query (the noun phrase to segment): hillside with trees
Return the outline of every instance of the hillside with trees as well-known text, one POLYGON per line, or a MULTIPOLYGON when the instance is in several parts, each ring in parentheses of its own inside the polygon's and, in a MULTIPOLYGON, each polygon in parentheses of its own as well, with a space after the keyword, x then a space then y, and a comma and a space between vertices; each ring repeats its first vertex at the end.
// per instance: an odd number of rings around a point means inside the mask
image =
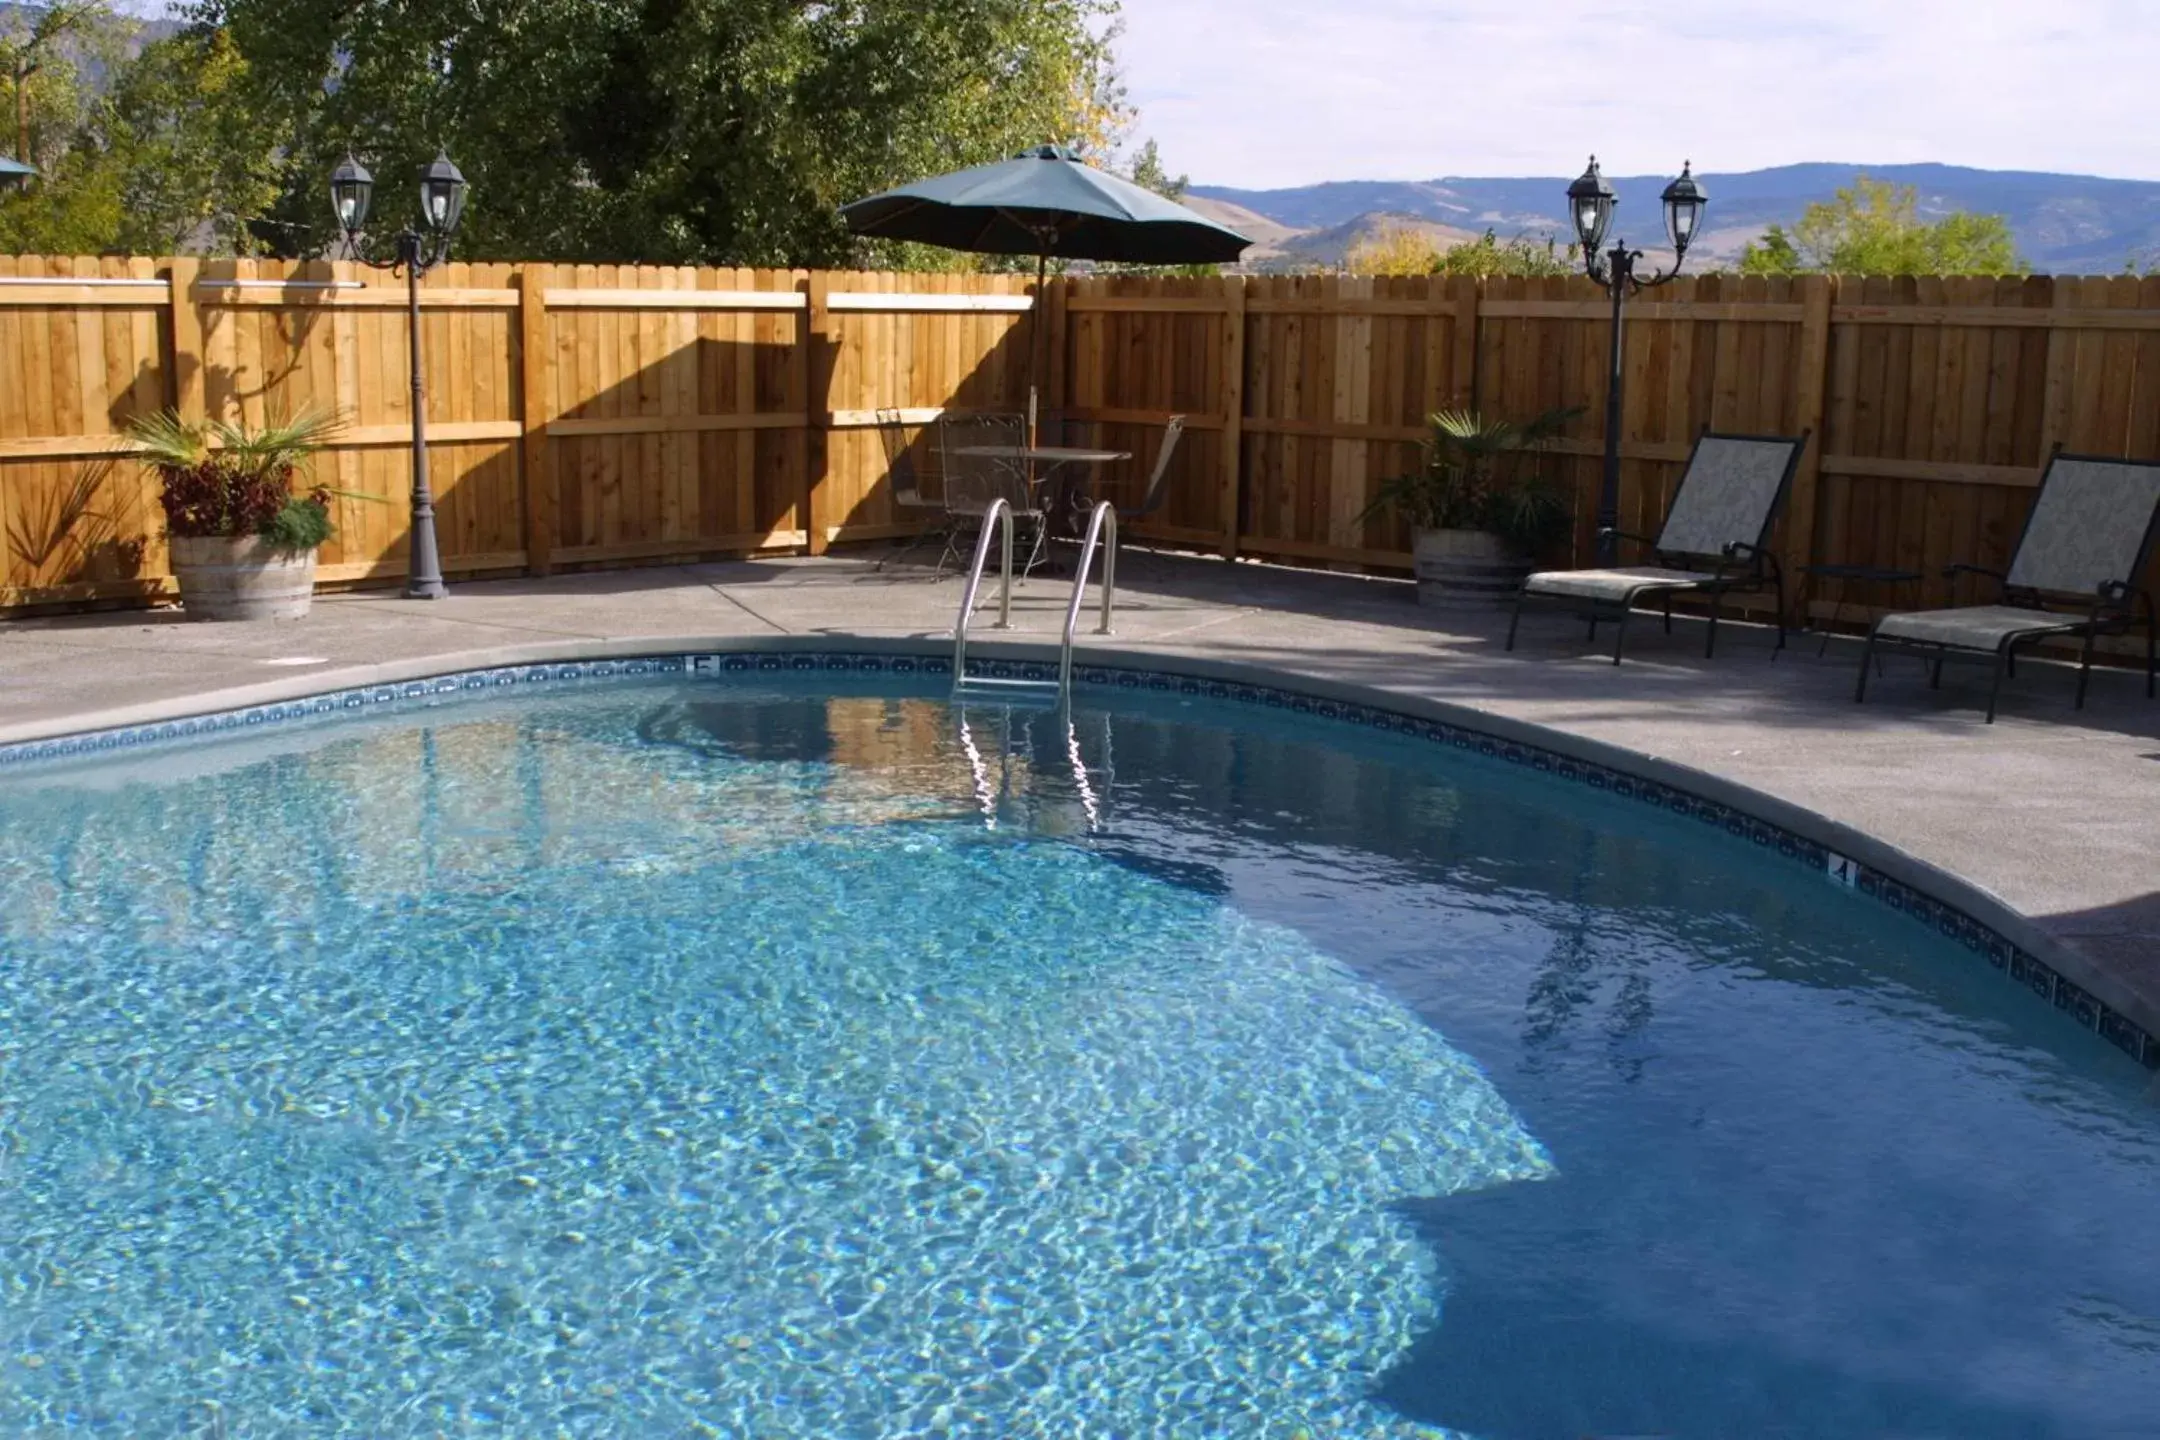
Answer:
MULTIPOLYGON (((1958 215, 2001 217, 2017 255, 2032 267, 2058 273, 2111 273, 2160 264, 2160 183, 2043 172, 1995 171, 1935 164, 1885 165, 1810 163, 1738 173, 1697 170, 1712 199, 1689 266, 1736 266, 1748 244, 1762 242, 1773 224, 1790 234, 1811 205, 1834 202, 1835 193, 1861 176, 1911 194, 1913 219, 1932 225, 1958 215)), ((1565 214, 1565 189, 1575 170, 1544 177, 1447 177, 1424 181, 1335 181, 1286 189, 1248 190, 1196 183, 1193 196, 1260 215, 1280 228, 1283 249, 1296 245, 1298 234, 1339 228, 1364 216, 1404 216, 1460 229, 1495 229, 1500 236, 1557 236, 1564 246, 1573 232, 1565 214)), ((1611 177, 1621 199, 1615 214, 1615 233, 1649 249, 1663 243, 1657 198, 1670 173, 1611 177)))

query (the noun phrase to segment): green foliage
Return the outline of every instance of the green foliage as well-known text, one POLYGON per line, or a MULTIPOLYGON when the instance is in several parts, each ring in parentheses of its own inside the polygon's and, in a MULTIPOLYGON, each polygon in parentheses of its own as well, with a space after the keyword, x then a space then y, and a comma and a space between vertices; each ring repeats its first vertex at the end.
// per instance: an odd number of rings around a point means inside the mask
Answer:
POLYGON ((122 72, 104 111, 102 166, 115 173, 124 208, 117 248, 136 253, 168 253, 185 245, 220 252, 243 253, 254 248, 248 226, 277 196, 276 132, 252 103, 249 66, 230 36, 222 30, 193 31, 150 45, 122 72))
POLYGON ((284 138, 279 197, 258 236, 283 253, 323 248, 331 239, 324 177, 349 146, 377 173, 377 228, 391 231, 414 213, 407 177, 442 145, 474 182, 459 254, 463 257, 795 265, 880 264, 928 257, 849 236, 837 214, 839 204, 922 175, 1006 157, 1028 144, 1056 140, 1100 156, 1114 147, 1129 117, 1109 63, 1110 0, 527 0, 513 6, 449 0, 203 0, 198 20, 227 28, 247 63, 259 113, 274 117, 284 138))
POLYGON ((88 96, 65 132, 65 145, 46 158, 44 178, 23 194, 0 203, 0 248, 54 254, 102 252, 167 253, 183 249, 241 253, 253 247, 247 226, 276 196, 276 132, 253 105, 246 64, 227 34, 197 30, 146 45, 134 56, 114 61, 104 93, 88 96))
POLYGON ((169 409, 150 414, 134 416, 126 423, 125 434, 137 454, 149 465, 160 470, 190 468, 204 463, 211 454, 211 431, 208 423, 184 421, 175 411, 169 409))
POLYGON ((217 419, 208 426, 222 451, 244 467, 262 474, 282 469, 306 474, 315 453, 344 429, 343 417, 313 406, 305 406, 291 416, 272 419, 258 428, 217 419))
POLYGON ((1174 201, 1182 200, 1190 185, 1189 176, 1182 174, 1172 177, 1161 161, 1158 144, 1152 138, 1145 141, 1132 162, 1129 177, 1134 183, 1174 201))
POLYGON ((221 420, 187 422, 171 410, 131 418, 125 430, 137 454, 158 471, 169 534, 233 538, 259 534, 277 548, 298 550, 316 547, 332 533, 327 504, 330 492, 319 487, 300 497, 293 494, 293 482, 306 474, 315 453, 344 427, 342 417, 310 407, 258 427, 221 420))
MULTIPOLYGON (((202 251, 319 254, 337 242, 324 191, 328 170, 351 147, 377 172, 376 229, 388 234, 415 217, 410 175, 444 146, 474 183, 457 250, 462 257, 952 268, 954 252, 853 238, 836 215, 841 203, 925 174, 1006 157, 1029 144, 1055 140, 1109 165, 1133 119, 1111 62, 1116 0, 522 0, 512 5, 446 0, 194 0, 179 36, 149 44, 95 0, 68 0, 47 11, 18 10, 0 37, 0 78, 15 81, 44 181, 0 204, 0 249, 53 253, 202 251)), ((1174 195, 1182 186, 1149 144, 1132 163, 1140 182, 1174 195)))
POLYGON ((1743 251, 1737 266, 1743 274, 1784 274, 1804 272, 1887 275, 2024 274, 2029 268, 2018 252, 2004 217, 1958 211, 1931 222, 1920 219, 1916 189, 1871 180, 1862 174, 1851 187, 1840 189, 1832 201, 1811 203, 1790 232, 1776 224, 1743 251))
POLYGON ((104 0, 59 0, 43 7, 11 6, 0 23, 0 76, 8 84, 8 147, 14 156, 49 174, 62 154, 92 94, 86 73, 109 65, 116 58, 120 29, 104 0))
POLYGON ((1575 407, 1551 409, 1525 422, 1491 419, 1469 411, 1441 411, 1429 417, 1432 433, 1425 445, 1425 461, 1420 470, 1384 481, 1360 519, 1385 508, 1401 515, 1417 528, 1491 531, 1521 553, 1534 553, 1567 529, 1572 517, 1569 495, 1545 475, 1541 461, 1550 444, 1583 410, 1575 407))
POLYGON ((289 498, 259 533, 274 549, 297 552, 312 550, 326 542, 334 533, 324 491, 289 498))
POLYGON ((1389 276, 1447 275, 1483 278, 1495 276, 1564 276, 1574 273, 1574 246, 1563 250, 1552 237, 1540 242, 1523 234, 1501 241, 1490 227, 1477 239, 1442 248, 1427 234, 1409 226, 1389 226, 1351 246, 1345 255, 1344 268, 1354 274, 1389 276))
POLYGON ((1441 249, 1425 231, 1404 225, 1387 225, 1373 233, 1361 237, 1344 252, 1344 268, 1352 274, 1382 276, 1421 276, 1436 273, 1442 257, 1441 249))
POLYGON ((1501 242, 1489 227, 1479 239, 1455 245, 1443 252, 1434 274, 1483 278, 1499 276, 1558 277, 1576 273, 1576 246, 1561 248, 1552 236, 1540 243, 1526 235, 1518 235, 1501 242))

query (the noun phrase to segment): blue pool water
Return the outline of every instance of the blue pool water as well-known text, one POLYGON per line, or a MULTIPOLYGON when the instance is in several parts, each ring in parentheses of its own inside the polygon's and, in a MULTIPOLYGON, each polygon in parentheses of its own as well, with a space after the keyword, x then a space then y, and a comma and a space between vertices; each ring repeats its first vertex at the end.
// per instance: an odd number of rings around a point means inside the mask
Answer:
POLYGON ((626 683, 440 707, 11 776, 0 807, 0 1433, 227 1436, 1555 1436, 2088 1437, 2160 1435, 2160 1094, 2150 1077, 1928 928, 1695 822, 1433 745, 1285 714, 1144 694, 1085 699, 1073 724, 824 676, 626 683))

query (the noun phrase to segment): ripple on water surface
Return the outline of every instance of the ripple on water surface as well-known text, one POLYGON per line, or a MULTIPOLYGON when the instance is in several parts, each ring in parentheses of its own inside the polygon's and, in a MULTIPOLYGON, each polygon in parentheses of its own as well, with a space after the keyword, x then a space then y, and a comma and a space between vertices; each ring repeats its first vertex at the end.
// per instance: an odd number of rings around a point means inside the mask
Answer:
POLYGON ((1432 1029, 1292 932, 1055 838, 985 831, 942 782, 655 742, 651 705, 622 700, 369 733, 166 785, 32 791, 0 808, 0 883, 9 897, 0 1018, 0 1429, 83 1426, 116 1434, 708 1433, 734 1436, 1424 1434, 1368 1395, 1436 1314, 1432 1258, 1391 1205, 1542 1176, 1551 1166, 1480 1071, 1432 1029))

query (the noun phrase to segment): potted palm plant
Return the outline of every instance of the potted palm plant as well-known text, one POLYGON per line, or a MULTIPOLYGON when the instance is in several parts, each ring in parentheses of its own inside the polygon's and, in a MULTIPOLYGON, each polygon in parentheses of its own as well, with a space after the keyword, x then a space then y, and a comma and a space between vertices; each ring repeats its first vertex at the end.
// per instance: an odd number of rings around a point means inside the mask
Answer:
POLYGON ((1433 414, 1421 469, 1383 481, 1365 515, 1384 508, 1404 516, 1412 526, 1414 563, 1420 604, 1456 608, 1487 608, 1513 601, 1538 551, 1567 531, 1572 519, 1571 496, 1543 473, 1541 457, 1567 424, 1582 412, 1578 407, 1552 409, 1526 422, 1491 419, 1470 411, 1450 410, 1433 414))
POLYGON ((295 486, 306 479, 313 455, 342 429, 341 417, 312 408, 256 428, 220 420, 189 422, 170 411, 134 418, 126 430, 138 454, 159 474, 171 564, 187 617, 206 620, 294 619, 306 615, 311 602, 318 547, 332 535, 327 488, 295 486))

